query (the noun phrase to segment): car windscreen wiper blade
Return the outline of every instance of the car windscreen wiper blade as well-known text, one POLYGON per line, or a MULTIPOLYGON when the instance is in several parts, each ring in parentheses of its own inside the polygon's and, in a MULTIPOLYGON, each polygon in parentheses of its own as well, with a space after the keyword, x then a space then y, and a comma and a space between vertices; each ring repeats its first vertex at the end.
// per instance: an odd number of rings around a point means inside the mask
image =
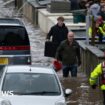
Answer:
POLYGON ((53 95, 57 94, 58 96, 59 92, 47 91, 42 91, 40 92, 30 92, 25 94, 28 95, 41 95, 50 94, 52 95, 55 94, 53 95))
POLYGON ((19 92, 13 92, 14 95, 25 95, 27 93, 19 92))

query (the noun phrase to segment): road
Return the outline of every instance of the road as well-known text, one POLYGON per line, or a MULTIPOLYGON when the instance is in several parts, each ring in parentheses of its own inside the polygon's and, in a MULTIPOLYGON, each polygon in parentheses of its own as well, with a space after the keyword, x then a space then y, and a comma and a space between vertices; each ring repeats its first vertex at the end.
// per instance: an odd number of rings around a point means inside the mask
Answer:
MULTIPOLYGON (((62 78, 62 71, 61 71, 57 73, 59 77, 64 88, 70 88, 74 91, 73 92, 67 99, 67 104, 70 105, 102 105, 102 97, 100 93, 99 95, 100 91, 98 87, 97 88, 96 90, 92 90, 90 87, 88 83, 88 79, 86 75, 85 74, 81 69, 82 68, 78 68, 78 74, 77 78, 71 78, 70 76, 66 79, 62 78)), ((36 28, 29 22, 23 17, 18 19, 21 19, 23 21, 26 27, 29 34, 31 48, 32 60, 32 64, 40 66, 50 66, 52 59, 53 58, 44 57, 44 44, 46 35, 39 29, 41 28, 36 28)), ((10 6, 6 7, 5 8, 2 4, 4 3, 2 2, 4 1, 0 0, 0 18, 7 17, 13 17, 11 16, 16 15, 14 11, 14 7, 13 6, 9 7, 10 6)))

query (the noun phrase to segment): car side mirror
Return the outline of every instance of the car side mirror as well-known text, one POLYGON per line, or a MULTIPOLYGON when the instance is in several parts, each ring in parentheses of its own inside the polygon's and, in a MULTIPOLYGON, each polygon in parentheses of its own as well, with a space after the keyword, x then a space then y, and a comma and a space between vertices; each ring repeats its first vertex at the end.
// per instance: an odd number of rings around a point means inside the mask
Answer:
POLYGON ((67 97, 72 94, 72 90, 70 89, 65 89, 65 93, 64 91, 65 97, 67 97))

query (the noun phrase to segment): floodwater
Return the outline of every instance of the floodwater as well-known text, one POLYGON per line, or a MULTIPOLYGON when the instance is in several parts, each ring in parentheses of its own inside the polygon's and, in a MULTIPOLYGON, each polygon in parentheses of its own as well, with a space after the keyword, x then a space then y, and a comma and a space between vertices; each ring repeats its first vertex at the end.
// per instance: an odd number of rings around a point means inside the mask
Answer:
MULTIPOLYGON (((72 92, 71 96, 70 96, 66 99, 67 103, 67 105, 102 105, 102 97, 101 92, 98 87, 95 90, 91 89, 88 83, 88 79, 86 75, 85 74, 81 69, 82 68, 78 68, 78 74, 77 78, 73 78, 70 76, 67 78, 62 78, 62 71, 60 71, 57 73, 61 81, 63 87, 66 88, 71 88, 73 92, 72 92)), ((20 18, 24 23, 28 31, 30 40, 31 47, 32 59, 32 64, 42 66, 42 65, 45 66, 50 66, 51 63, 53 59, 52 58, 44 57, 44 48, 45 38, 46 36, 38 27, 36 28, 29 22, 23 17, 24 18, 20 18)), ((11 16, 15 15, 14 8, 13 6, 4 7, 3 4, 4 2, 1 0, 0 1, 0 18, 5 17, 13 17, 11 16)))

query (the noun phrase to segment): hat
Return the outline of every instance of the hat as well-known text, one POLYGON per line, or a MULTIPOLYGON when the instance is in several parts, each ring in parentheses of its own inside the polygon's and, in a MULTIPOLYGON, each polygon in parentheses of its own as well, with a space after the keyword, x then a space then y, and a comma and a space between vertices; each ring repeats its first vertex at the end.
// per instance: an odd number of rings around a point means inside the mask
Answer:
POLYGON ((60 69, 61 71, 62 65, 60 62, 61 61, 55 60, 53 62, 53 67, 56 72, 58 72, 60 69))

